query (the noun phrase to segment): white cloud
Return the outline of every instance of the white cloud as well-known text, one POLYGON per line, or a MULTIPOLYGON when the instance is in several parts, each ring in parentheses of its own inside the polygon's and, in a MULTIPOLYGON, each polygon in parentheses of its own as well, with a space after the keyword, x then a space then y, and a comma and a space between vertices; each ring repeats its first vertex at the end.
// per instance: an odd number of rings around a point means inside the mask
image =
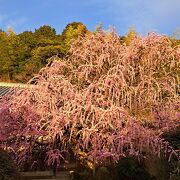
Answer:
POLYGON ((20 17, 20 18, 9 19, 6 24, 7 29, 9 27, 13 27, 14 28, 20 26, 26 22, 27 20, 28 19, 24 17, 20 17))
POLYGON ((1 25, 5 22, 8 17, 8 16, 4 14, 0 14, 0 25, 1 25))
POLYGON ((24 24, 27 20, 27 18, 25 17, 16 17, 12 16, 16 14, 14 14, 8 15, 4 14, 0 14, 0 29, 2 26, 8 28, 10 27, 15 28, 24 24))
POLYGON ((141 33, 146 33, 149 31, 157 31, 161 28, 164 27, 168 28, 172 25, 172 28, 180 26, 180 20, 179 22, 180 16, 179 8, 180 6, 180 0, 148 0, 150 1, 142 0, 115 0, 107 1, 109 0, 105 0, 101 2, 105 2, 109 4, 109 5, 106 10, 110 15, 114 16, 114 20, 116 23, 123 24, 128 27, 131 26, 136 26, 136 27, 140 32, 141 33))

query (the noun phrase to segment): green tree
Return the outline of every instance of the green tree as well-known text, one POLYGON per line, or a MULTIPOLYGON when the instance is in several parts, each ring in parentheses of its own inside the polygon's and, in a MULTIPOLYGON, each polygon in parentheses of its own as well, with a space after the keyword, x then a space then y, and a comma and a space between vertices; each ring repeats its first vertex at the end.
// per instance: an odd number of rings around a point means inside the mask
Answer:
POLYGON ((57 35, 55 29, 50 26, 46 25, 42 26, 34 31, 36 32, 29 31, 25 31, 17 35, 15 33, 12 28, 9 28, 7 32, 0 30, 0 80, 3 81, 26 82, 32 77, 34 73, 38 73, 38 71, 48 63, 47 60, 49 57, 56 55, 62 59, 67 53, 73 40, 77 39, 78 35, 84 35, 88 31, 86 27, 82 23, 78 23, 74 22, 67 25, 65 29, 62 34, 57 35))
POLYGON ((31 49, 28 43, 22 41, 22 38, 17 35, 13 34, 13 32, 9 32, 8 39, 9 37, 9 55, 11 59, 12 65, 11 70, 12 76, 11 81, 20 82, 22 82, 23 81, 24 67, 27 61, 31 56, 30 52, 31 50, 31 49))
POLYGON ((63 52, 61 47, 60 45, 52 46, 54 45, 50 45, 43 47, 39 47, 33 50, 32 53, 32 60, 34 60, 35 61, 40 63, 37 63, 41 65, 39 66, 44 66, 48 63, 47 60, 51 57, 55 55, 59 56, 57 57, 61 57, 63 56, 63 52))
POLYGON ((48 25, 44 25, 42 26, 38 29, 35 30, 35 34, 34 32, 36 38, 41 39, 55 39, 56 34, 56 30, 50 26, 48 25))
POLYGON ((8 54, 9 54, 8 41, 8 36, 6 32, 1 31, 0 34, 0 80, 3 81, 9 81, 10 79, 10 71, 9 67, 11 66, 11 62, 10 58, 8 54))
POLYGON ((71 22, 73 23, 69 23, 65 28, 62 33, 62 38, 66 52, 68 52, 68 49, 69 51, 71 45, 73 42, 73 41, 77 39, 79 35, 84 36, 88 31, 88 30, 84 24, 80 22, 71 22))
POLYGON ((23 68, 22 76, 24 82, 28 81, 33 75, 33 74, 38 73, 38 71, 48 63, 47 59, 55 55, 60 56, 58 57, 63 57, 64 53, 64 51, 62 47, 62 42, 59 35, 56 35, 56 33, 55 29, 50 27, 50 26, 46 25, 42 26, 33 33, 31 32, 26 31, 19 35, 23 44, 29 49, 29 57, 27 57, 24 64, 22 64, 23 68))
MULTIPOLYGON (((22 82, 23 77, 22 79, 24 68, 24 66, 28 58, 30 58, 31 54, 31 49, 26 42, 23 41, 22 36, 19 36, 15 34, 12 28, 9 28, 7 32, 0 32, 0 67, 1 81, 9 81, 22 82)), ((27 38, 26 36, 25 40, 27 38)))
POLYGON ((1 29, 0 27, 0 32, 5 32, 1 29))
POLYGON ((125 38, 125 42, 127 46, 129 46, 131 42, 135 37, 137 35, 136 31, 134 27, 130 27, 126 37, 125 38))
POLYGON ((27 46, 28 46, 28 47, 30 51, 37 46, 37 40, 33 32, 31 31, 25 31, 21 33, 17 36, 20 38, 21 43, 27 46))
POLYGON ((176 29, 173 33, 171 37, 170 35, 170 39, 172 43, 172 47, 175 47, 180 45, 180 39, 177 38, 180 37, 180 29, 176 29))

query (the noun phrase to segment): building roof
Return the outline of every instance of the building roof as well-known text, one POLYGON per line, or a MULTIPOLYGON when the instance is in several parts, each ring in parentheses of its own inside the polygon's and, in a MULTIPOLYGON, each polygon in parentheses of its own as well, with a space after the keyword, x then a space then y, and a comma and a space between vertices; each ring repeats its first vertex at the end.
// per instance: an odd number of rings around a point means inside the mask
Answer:
POLYGON ((23 88, 27 86, 26 84, 16 83, 12 83, 0 82, 0 98, 3 96, 13 94, 13 92, 14 88, 19 87, 19 88, 23 88))
POLYGON ((0 87, 0 97, 6 95, 8 95, 12 93, 12 88, 11 87, 1 86, 0 87))

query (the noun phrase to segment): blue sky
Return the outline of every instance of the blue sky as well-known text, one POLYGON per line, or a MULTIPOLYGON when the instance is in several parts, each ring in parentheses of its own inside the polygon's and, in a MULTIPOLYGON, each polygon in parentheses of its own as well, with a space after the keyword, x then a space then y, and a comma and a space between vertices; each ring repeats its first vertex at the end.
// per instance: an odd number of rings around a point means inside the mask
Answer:
POLYGON ((154 31, 160 34, 165 34, 172 35, 173 32, 180 29, 180 0, 0 0, 0 29, 6 30, 10 25, 14 29, 17 34, 26 30, 31 30, 33 31, 42 25, 46 24, 50 25, 56 29, 57 33, 61 33, 65 26, 69 23, 75 21, 79 22, 83 22, 89 30, 94 30, 97 24, 103 23, 105 30, 111 25, 115 27, 120 35, 124 35, 128 30, 128 28, 133 26, 139 34, 144 35, 150 31, 154 31))

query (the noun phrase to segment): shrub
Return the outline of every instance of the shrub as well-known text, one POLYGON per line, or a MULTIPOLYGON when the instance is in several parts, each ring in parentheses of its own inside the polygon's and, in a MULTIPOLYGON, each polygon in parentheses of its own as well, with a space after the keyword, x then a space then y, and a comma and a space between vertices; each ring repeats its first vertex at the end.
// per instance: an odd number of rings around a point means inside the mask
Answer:
POLYGON ((19 174, 12 159, 8 153, 2 150, 0 150, 0 180, 15 180, 19 179, 19 174))
POLYGON ((141 157, 145 156, 145 152, 150 152, 160 156, 162 152, 169 160, 172 155, 180 156, 162 137, 162 134, 176 127, 178 123, 178 111, 175 107, 178 102, 179 98, 177 90, 180 53, 180 48, 172 48, 170 42, 167 37, 151 34, 144 38, 135 36, 133 41, 127 46, 122 44, 118 36, 114 32, 108 33, 100 32, 89 34, 82 38, 80 37, 73 45, 70 50, 71 54, 67 59, 57 61, 57 59, 53 61, 39 72, 32 81, 36 81, 35 85, 22 90, 16 90, 14 95, 8 101, 2 101, 0 108, 1 136, 3 142, 7 142, 5 147, 3 143, 0 144, 5 148, 9 147, 15 154, 16 159, 18 166, 32 156, 32 150, 39 147, 39 143, 45 144, 47 154, 46 161, 49 165, 54 164, 58 165, 63 161, 68 160, 69 152, 73 152, 74 156, 86 163, 89 167, 93 168, 102 164, 115 163, 121 158, 127 155, 141 157))
POLYGON ((140 163, 137 159, 128 157, 127 158, 121 159, 118 164, 116 168, 117 174, 117 179, 124 179, 128 180, 129 178, 129 180, 133 179, 134 180, 140 180, 138 179, 145 180, 153 180, 152 176, 151 178, 150 176, 143 166, 144 165, 140 163))

